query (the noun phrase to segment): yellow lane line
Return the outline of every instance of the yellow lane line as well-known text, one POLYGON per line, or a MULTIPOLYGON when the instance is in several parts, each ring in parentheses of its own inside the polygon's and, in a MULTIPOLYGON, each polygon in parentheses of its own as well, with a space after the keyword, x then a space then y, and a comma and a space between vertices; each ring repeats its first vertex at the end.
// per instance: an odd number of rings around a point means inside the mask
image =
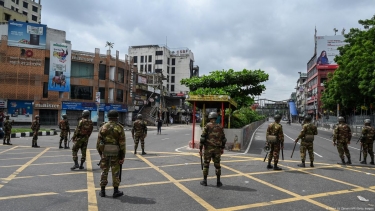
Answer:
POLYGON ((25 159, 29 159, 34 157, 21 157, 19 158, 12 158, 0 159, 1 160, 14 160, 25 159))
POLYGON ((91 211, 98 211, 97 200, 95 189, 94 177, 92 165, 91 154, 89 150, 88 150, 86 154, 86 158, 87 176, 87 182, 88 206, 88 210, 91 211))
POLYGON ((293 196, 299 200, 304 200, 313 204, 317 206, 321 207, 325 209, 330 208, 329 206, 319 202, 313 200, 300 195, 293 192, 289 191, 277 186, 262 180, 234 169, 224 165, 221 165, 222 167, 239 174, 241 174, 244 176, 260 183, 275 189, 293 196))
POLYGON ((215 208, 205 201, 200 197, 191 191, 171 176, 164 171, 159 168, 143 157, 144 156, 137 155, 137 157, 153 168, 165 177, 175 185, 201 205, 206 209, 209 210, 216 210, 215 208))
POLYGON ((0 197, 0 200, 17 199, 22 198, 35 197, 44 196, 55 195, 59 193, 51 192, 47 193, 49 192, 46 193, 42 193, 32 194, 20 195, 12 196, 0 197))
MULTIPOLYGON (((41 152, 32 159, 25 164, 23 165, 19 168, 13 173, 9 176, 8 177, 3 179, 3 183, 7 183, 13 179, 20 173, 29 166, 30 166, 30 164, 36 160, 51 148, 47 148, 41 152)), ((0 185, 0 189, 1 188, 5 185, 0 185)))
POLYGON ((0 153, 1 154, 11 150, 13 150, 19 146, 15 146, 11 148, 3 151, 1 152, 0 153))
MULTIPOLYGON (((345 168, 343 168, 351 171, 363 173, 367 175, 375 176, 375 174, 367 172, 366 172, 359 170, 355 169, 352 167, 347 166, 349 167, 345 168)), ((344 167, 339 167, 342 168, 344 167)))
POLYGON ((11 154, 36 154, 39 152, 35 151, 37 152, 26 152, 12 153, 7 153, 8 155, 11 154))

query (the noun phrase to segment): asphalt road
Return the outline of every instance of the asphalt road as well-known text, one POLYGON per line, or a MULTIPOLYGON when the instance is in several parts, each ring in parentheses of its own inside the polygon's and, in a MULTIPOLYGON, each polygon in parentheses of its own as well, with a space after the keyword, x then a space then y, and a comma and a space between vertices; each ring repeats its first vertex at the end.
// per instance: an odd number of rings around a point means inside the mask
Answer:
POLYGON ((157 135, 155 128, 150 128, 146 141, 146 155, 133 154, 133 145, 130 131, 126 131, 127 151, 120 190, 124 191, 124 196, 114 199, 111 196, 113 190, 110 175, 106 198, 98 196, 101 171, 96 164, 100 160, 95 148, 97 134, 95 131, 90 138, 84 170, 69 170, 73 163, 70 150, 58 149, 59 136, 47 136, 39 137, 38 143, 42 148, 31 148, 31 138, 14 138, 12 146, 0 145, 0 210, 146 210, 335 210, 374 210, 375 190, 375 169, 371 166, 359 165, 359 146, 352 142, 351 150, 353 166, 343 166, 335 164, 339 161, 336 149, 330 140, 331 131, 318 131, 319 135, 315 137, 315 168, 300 168, 296 166, 300 161, 299 146, 297 146, 292 159, 290 157, 293 147, 293 141, 297 136, 301 128, 299 125, 287 125, 283 123, 285 138, 284 160, 280 160, 281 171, 267 170, 263 159, 265 155, 263 151, 266 123, 259 127, 248 150, 240 153, 226 151, 222 157, 222 181, 224 185, 219 188, 215 186, 216 182, 213 165, 211 163, 207 188, 198 183, 202 178, 198 150, 186 147, 191 139, 192 125, 175 125, 163 128, 162 135, 157 135), (359 201, 358 195, 370 201, 359 201))

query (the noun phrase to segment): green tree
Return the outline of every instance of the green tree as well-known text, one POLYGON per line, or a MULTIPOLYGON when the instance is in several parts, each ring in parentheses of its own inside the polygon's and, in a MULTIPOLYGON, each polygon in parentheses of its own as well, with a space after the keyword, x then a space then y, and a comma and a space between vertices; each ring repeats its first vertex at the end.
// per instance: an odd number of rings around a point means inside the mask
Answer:
POLYGON ((340 55, 336 56, 335 60, 339 66, 335 71, 333 75, 328 75, 328 80, 325 84, 325 90, 322 96, 322 101, 326 109, 335 110, 337 104, 340 104, 340 110, 347 114, 352 112, 354 108, 359 108, 363 105, 369 107, 370 103, 375 102, 375 22, 375 14, 371 19, 361 20, 358 21, 365 29, 352 28, 348 34, 345 34, 345 40, 348 44, 339 48, 340 55))
POLYGON ((221 70, 222 71, 217 70, 209 73, 211 75, 205 75, 201 77, 194 77, 186 79, 182 79, 180 83, 186 86, 191 90, 189 94, 204 95, 228 95, 237 102, 239 108, 244 107, 248 107, 254 103, 254 96, 259 95, 267 89, 262 83, 268 80, 269 75, 261 70, 248 70, 244 69, 241 71, 235 71, 232 69, 227 70, 229 71, 221 70))
POLYGON ((107 41, 106 42, 106 46, 104 47, 108 47, 108 49, 109 51, 112 47, 113 49, 114 43, 107 41))

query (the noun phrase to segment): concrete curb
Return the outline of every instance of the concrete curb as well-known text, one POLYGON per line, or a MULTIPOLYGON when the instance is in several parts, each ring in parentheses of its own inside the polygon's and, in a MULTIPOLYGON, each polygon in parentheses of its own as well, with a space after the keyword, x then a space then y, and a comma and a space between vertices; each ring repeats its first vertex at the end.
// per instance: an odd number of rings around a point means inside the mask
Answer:
MULTIPOLYGON (((11 138, 29 137, 31 137, 33 136, 33 132, 24 132, 20 133, 13 133, 11 134, 11 138)), ((57 135, 57 132, 55 131, 40 131, 42 132, 38 132, 38 136, 48 136, 57 135)))

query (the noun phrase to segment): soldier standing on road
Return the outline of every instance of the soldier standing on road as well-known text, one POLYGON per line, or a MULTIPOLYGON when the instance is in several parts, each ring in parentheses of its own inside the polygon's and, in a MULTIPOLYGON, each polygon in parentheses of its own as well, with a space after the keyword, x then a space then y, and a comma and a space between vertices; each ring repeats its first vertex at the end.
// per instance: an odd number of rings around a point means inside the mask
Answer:
POLYGON ((157 134, 158 134, 162 135, 161 134, 162 120, 159 118, 157 120, 157 134))
POLYGON ((202 150, 204 146, 204 154, 203 152, 204 161, 203 174, 204 180, 199 183, 202 185, 207 187, 207 178, 209 170, 209 166, 211 159, 214 163, 215 170, 217 178, 217 187, 223 186, 220 180, 221 170, 220 162, 225 146, 227 140, 225 136, 224 131, 221 125, 215 123, 218 116, 216 112, 210 112, 208 116, 209 121, 204 128, 200 140, 199 153, 202 157, 202 150))
POLYGON ((363 154, 363 162, 362 160, 361 164, 367 164, 367 153, 369 153, 371 160, 370 164, 373 165, 374 165, 374 159, 373 144, 375 136, 375 128, 371 126, 371 120, 369 119, 365 119, 364 122, 365 125, 362 130, 362 136, 361 142, 363 154))
POLYGON ((144 139, 146 138, 147 134, 147 127, 143 120, 141 119, 143 119, 141 114, 138 114, 137 116, 137 120, 133 123, 132 132, 132 136, 135 144, 134 149, 134 154, 137 154, 137 149, 139 142, 140 141, 141 141, 142 155, 148 154, 144 152, 144 139))
POLYGON ((121 166, 124 162, 126 150, 126 142, 124 130, 123 126, 118 123, 118 119, 119 115, 117 111, 113 110, 109 110, 108 115, 109 122, 106 122, 99 130, 96 148, 101 157, 100 166, 102 170, 100 184, 101 190, 98 194, 102 197, 106 197, 105 188, 108 183, 108 172, 111 167, 112 175, 113 186, 114 188, 113 197, 118 197, 123 195, 123 192, 118 190, 121 181, 120 174, 122 170, 121 166))
POLYGON ((72 153, 74 164, 73 168, 72 166, 70 170, 73 170, 77 168, 82 169, 84 169, 83 164, 85 162, 86 158, 86 153, 88 141, 91 134, 93 130, 93 125, 92 121, 88 119, 91 111, 85 110, 82 113, 82 117, 78 124, 76 129, 72 138, 74 144, 72 148, 72 153), (77 153, 80 148, 82 154, 80 167, 78 164, 78 157, 77 153))
POLYGON ((9 119, 9 115, 6 115, 5 117, 6 119, 4 123, 4 132, 5 132, 3 141, 3 145, 13 145, 10 142, 11 132, 12 126, 14 122, 14 120, 10 121, 9 119))
POLYGON ((38 135, 39 129, 40 131, 39 115, 37 115, 36 114, 35 119, 32 123, 31 128, 33 132, 32 145, 32 147, 37 148, 41 147, 37 145, 38 135))
POLYGON ((300 138, 301 140, 300 151, 302 163, 297 165, 300 167, 305 167, 306 150, 308 151, 310 160, 310 167, 314 167, 313 163, 314 161, 313 143, 314 139, 314 135, 318 135, 317 128, 317 127, 311 123, 311 116, 306 116, 304 119, 305 124, 304 124, 302 129, 298 137, 295 141, 297 143, 300 138))
POLYGON ((64 118, 59 123, 59 128, 61 129, 60 138, 59 148, 63 148, 62 146, 62 142, 64 139, 64 149, 69 149, 69 147, 67 147, 67 145, 68 133, 70 136, 70 126, 67 117, 67 115, 65 114, 61 116, 64 118))
POLYGON ((351 161, 351 157, 348 148, 348 144, 350 144, 350 141, 352 137, 352 135, 350 127, 346 124, 345 123, 345 119, 341 116, 337 118, 339 123, 337 126, 334 130, 333 141, 333 146, 337 146, 337 149, 342 162, 337 164, 341 164, 343 165, 348 164, 352 164, 351 161), (344 152, 346 156, 348 160, 346 163, 345 161, 344 152))
POLYGON ((274 120, 275 118, 275 122, 270 124, 269 125, 267 129, 266 138, 266 145, 269 145, 270 149, 270 152, 268 158, 268 163, 267 168, 269 169, 278 170, 282 170, 281 168, 277 166, 279 158, 280 147, 282 150, 284 146, 284 136, 282 126, 280 123, 281 117, 280 115, 275 115, 274 120), (274 159, 274 166, 271 165, 271 161, 273 157, 274 159))

